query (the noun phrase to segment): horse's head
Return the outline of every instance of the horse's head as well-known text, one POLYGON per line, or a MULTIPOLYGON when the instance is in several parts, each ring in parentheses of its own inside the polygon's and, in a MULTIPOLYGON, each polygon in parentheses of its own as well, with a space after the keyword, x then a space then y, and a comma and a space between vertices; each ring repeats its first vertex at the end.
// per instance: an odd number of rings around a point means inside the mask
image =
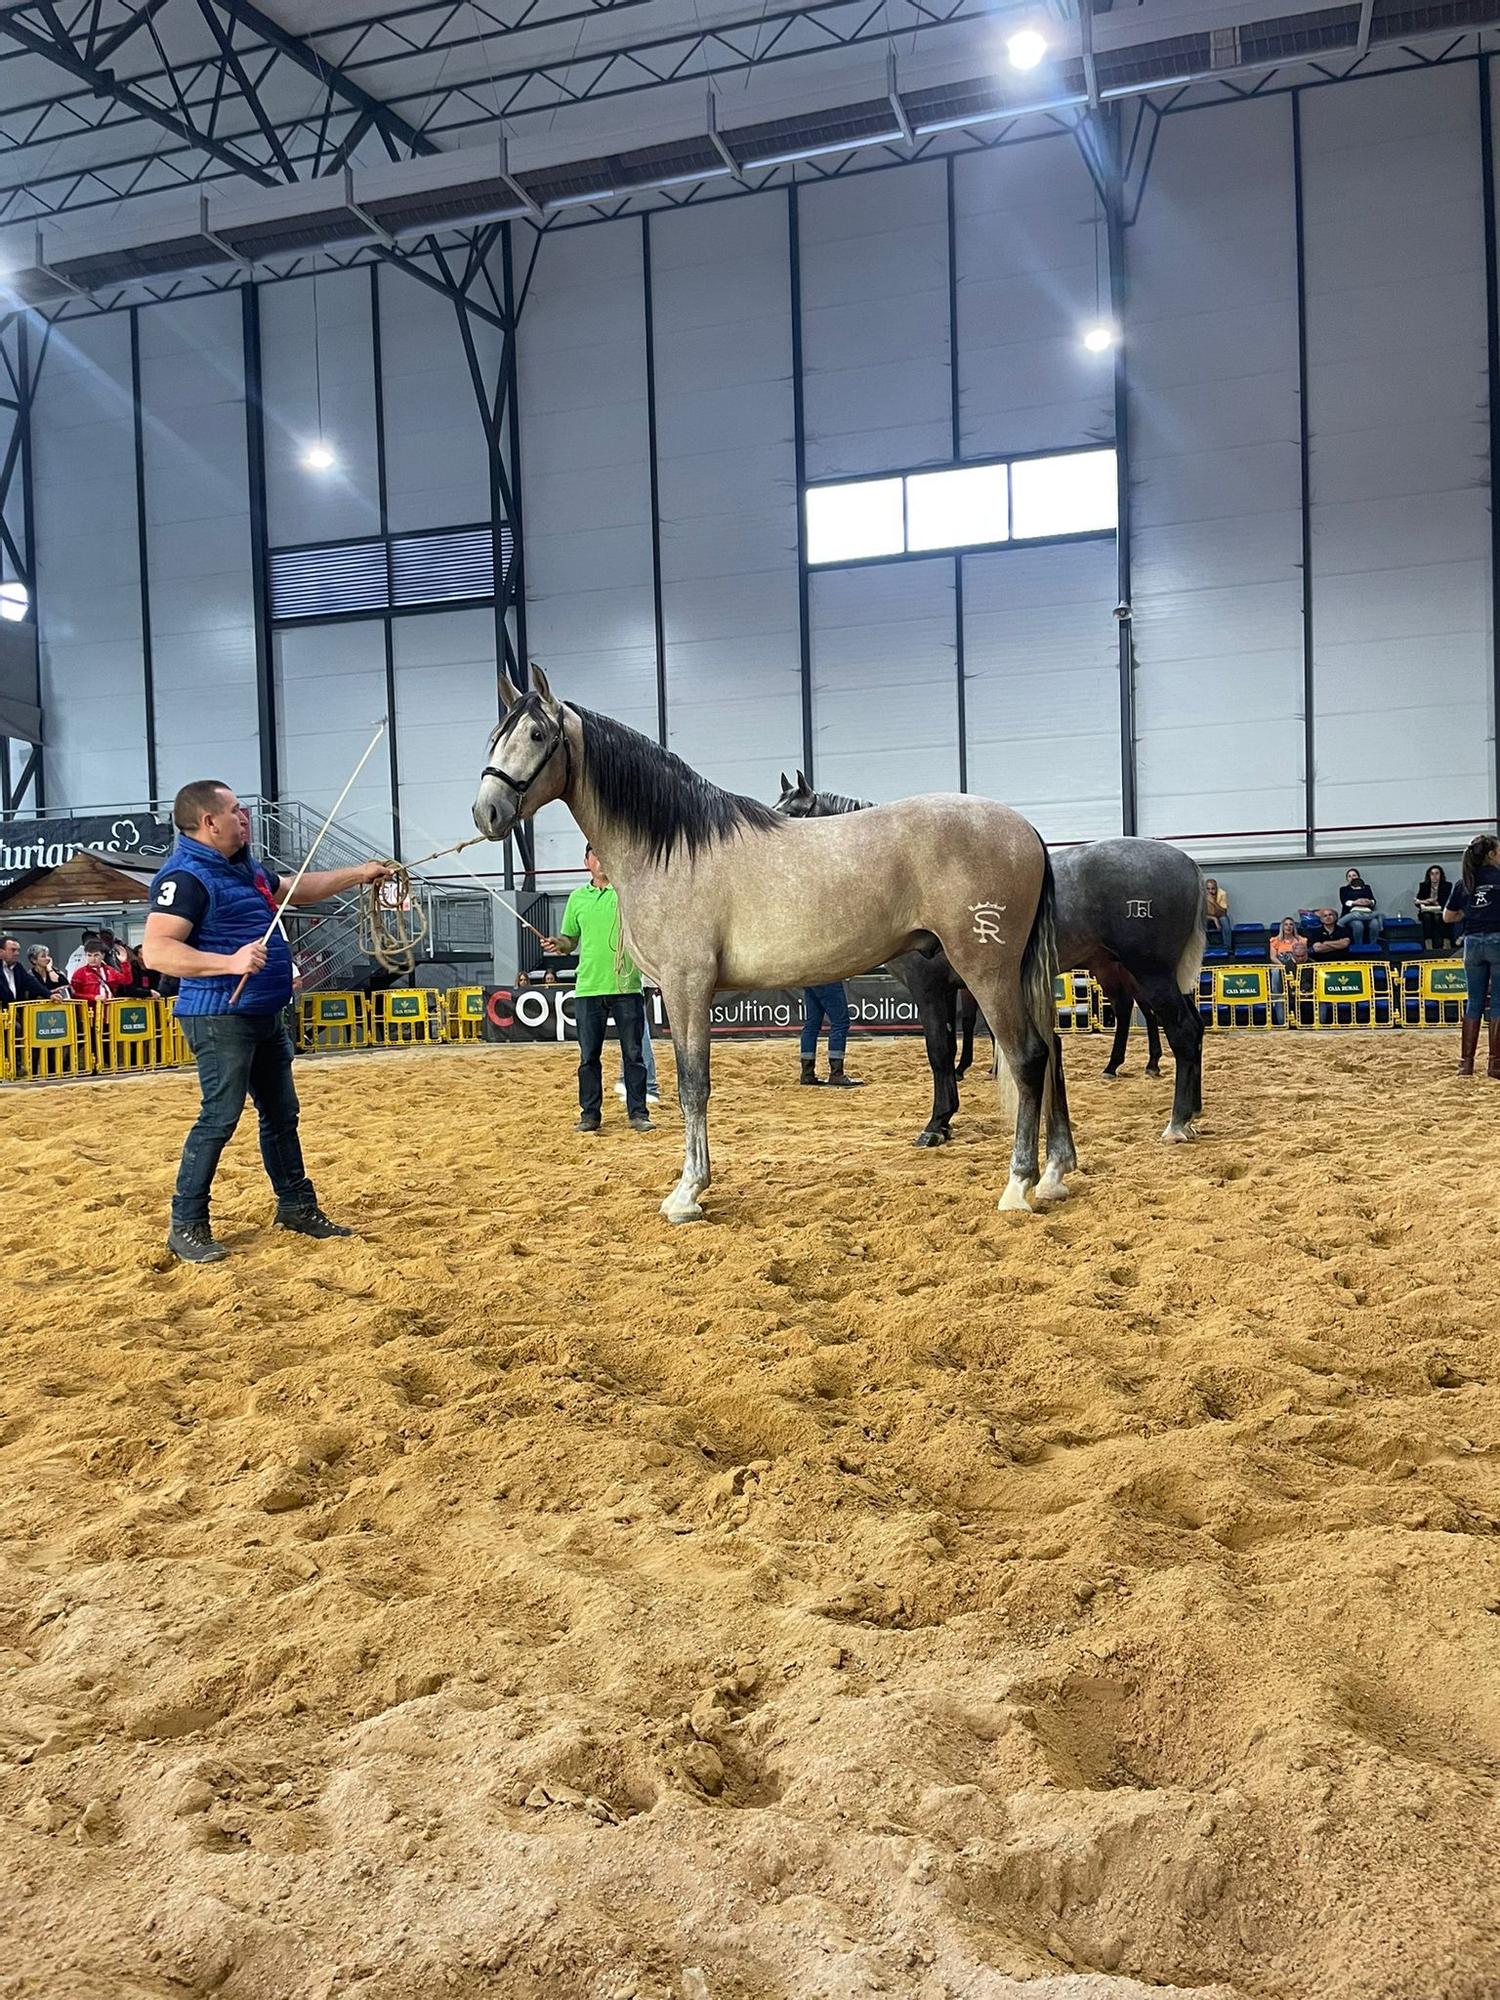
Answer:
POLYGON ((491 840, 505 839, 520 820, 529 819, 541 806, 566 794, 572 780, 572 754, 566 730, 565 707, 552 694, 544 673, 533 664, 531 690, 524 694, 503 674, 501 686, 507 709, 490 740, 472 815, 479 832, 491 840))
POLYGON ((803 818, 815 815, 815 795, 807 779, 799 768, 794 784, 783 771, 780 775, 782 791, 774 810, 785 817, 803 818))

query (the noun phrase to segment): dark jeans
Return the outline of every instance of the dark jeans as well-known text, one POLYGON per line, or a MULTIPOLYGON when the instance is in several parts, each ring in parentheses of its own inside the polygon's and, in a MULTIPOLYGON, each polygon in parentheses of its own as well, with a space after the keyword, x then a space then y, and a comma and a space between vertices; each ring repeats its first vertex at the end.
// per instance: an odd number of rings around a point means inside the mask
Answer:
POLYGON ((850 1017, 845 985, 836 983, 803 988, 804 1019, 800 1043, 800 1055, 805 1060, 815 1059, 820 1029, 825 1018, 828 1025, 828 1052, 831 1059, 844 1057, 847 1045, 850 1017))
POLYGON ((315 1207, 315 1192, 305 1173, 298 1132, 299 1105, 292 1078, 293 1046, 281 1014, 229 1014, 179 1017, 179 1023, 196 1059, 202 1098, 199 1116, 185 1142, 172 1205, 173 1226, 208 1219, 211 1185, 222 1153, 238 1123, 248 1093, 258 1109, 261 1155, 281 1209, 315 1207))
POLYGON ((1452 930, 1443 920, 1440 912, 1430 911, 1418 911, 1422 933, 1424 950, 1430 947, 1440 951, 1452 948, 1453 941, 1452 930))
POLYGON ((1470 934, 1463 940, 1463 959, 1466 983, 1465 1017, 1473 1021, 1487 1015, 1492 1022, 1500 1019, 1500 933, 1490 934, 1470 934))
POLYGON ((581 1110, 586 1117, 600 1117, 602 1106, 601 1056, 609 1017, 613 1016, 619 1035, 629 1116, 646 1114, 646 1070, 641 1051, 645 1019, 643 998, 639 993, 596 996, 574 996, 574 1012, 579 1038, 579 1098, 581 1110))

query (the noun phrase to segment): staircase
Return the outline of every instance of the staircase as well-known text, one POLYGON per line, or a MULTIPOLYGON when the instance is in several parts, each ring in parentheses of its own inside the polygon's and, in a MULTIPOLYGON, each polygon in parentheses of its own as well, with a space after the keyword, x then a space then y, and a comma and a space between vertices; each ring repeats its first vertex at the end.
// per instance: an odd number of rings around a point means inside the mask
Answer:
MULTIPOLYGON (((288 913, 287 925, 302 974, 304 990, 365 988, 375 967, 359 946, 360 896, 356 891, 328 898, 313 911, 288 913)), ((450 981, 464 965, 480 980, 489 979, 493 958, 493 902, 482 890, 429 885, 413 877, 413 893, 427 921, 427 933, 418 949, 418 965, 454 967, 450 981)), ((295 872, 317 837, 323 817, 298 801, 251 800, 255 844, 287 879, 295 872)), ((314 859, 314 870, 353 866, 370 859, 369 843, 332 823, 323 834, 314 859)))

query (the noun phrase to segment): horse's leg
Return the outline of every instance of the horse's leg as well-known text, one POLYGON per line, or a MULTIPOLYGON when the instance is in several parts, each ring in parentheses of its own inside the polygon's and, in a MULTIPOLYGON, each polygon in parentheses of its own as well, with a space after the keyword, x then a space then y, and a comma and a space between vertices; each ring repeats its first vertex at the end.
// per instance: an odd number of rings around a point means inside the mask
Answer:
POLYGON ((684 1163, 679 1183, 661 1204, 660 1213, 673 1223, 701 1220, 703 1213, 699 1198, 711 1182, 707 1119, 710 1090, 710 1048, 709 1011, 713 988, 711 975, 706 979, 676 980, 662 979, 661 986, 670 1025, 676 1062, 679 1100, 685 1127, 684 1163))
POLYGON ((1151 1008, 1145 1006, 1142 1010, 1147 1030, 1149 1054, 1145 1074, 1152 1077, 1159 1077, 1161 1058, 1161 1035, 1156 1012, 1151 1008))
POLYGON ((1095 974, 1099 986, 1112 1005, 1115 1016, 1114 1036, 1110 1055, 1103 1074, 1105 1078, 1113 1079, 1118 1075, 1126 1053, 1131 1027, 1133 1000, 1127 985, 1118 975, 1118 967, 1111 966, 1105 974, 1095 974))
POLYGON ((1042 1108, 1051 1052, 1047 1040, 1026 1014, 1023 999, 1005 975, 971 959, 961 973, 992 1028, 1000 1077, 1002 1111, 1007 1109, 1007 1080, 1015 1093, 1015 1126, 1009 1178, 998 1205, 1003 1212, 1030 1212, 1029 1194, 1038 1182, 1042 1108))
POLYGON ((1175 1059, 1174 1096, 1170 1120, 1161 1137, 1168 1142, 1182 1142, 1198 1137, 1193 1121, 1201 1105, 1201 1052, 1204 1029, 1195 1003, 1176 991, 1173 975, 1164 972, 1138 975, 1143 1001, 1157 1016, 1175 1059))
POLYGON ((976 1024, 978 1008, 973 996, 966 987, 959 985, 954 991, 957 1019, 962 1036, 961 1050, 955 1073, 955 1079, 961 1081, 972 1065, 976 1024))
POLYGON ((901 977, 919 1013, 933 1082, 933 1101, 929 1120, 913 1142, 920 1147, 937 1147, 951 1138, 950 1125, 959 1103, 954 1066, 953 988, 947 966, 937 967, 913 953, 901 962, 901 977))

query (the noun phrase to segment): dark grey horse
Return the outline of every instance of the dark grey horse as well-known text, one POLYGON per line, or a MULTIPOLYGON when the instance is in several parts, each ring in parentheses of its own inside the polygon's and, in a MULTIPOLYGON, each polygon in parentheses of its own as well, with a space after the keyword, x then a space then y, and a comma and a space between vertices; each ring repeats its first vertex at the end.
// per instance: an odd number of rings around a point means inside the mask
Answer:
MULTIPOLYGON (((1158 1023, 1176 1059, 1173 1109, 1162 1138, 1177 1142, 1197 1137, 1194 1122, 1202 1107, 1201 1085, 1203 1025, 1197 1007, 1197 988, 1204 948, 1202 875, 1196 863, 1180 850, 1158 840, 1121 837, 1061 850, 1054 856, 1058 965, 1088 968, 1116 1008, 1116 1038, 1106 1075, 1116 1074, 1128 1035, 1131 1003, 1142 1006, 1152 1041, 1151 1068, 1159 1061, 1158 1023)), ((957 1024, 965 1022, 965 1070, 972 1055, 973 1017, 963 1005, 965 989, 942 952, 910 951, 888 962, 918 1006, 934 1085, 933 1109, 915 1143, 925 1146, 946 1144, 958 1102, 957 1024)), ((784 775, 777 810, 791 817, 827 817, 863 810, 870 802, 838 794, 813 792, 799 770, 795 784, 784 775)))

